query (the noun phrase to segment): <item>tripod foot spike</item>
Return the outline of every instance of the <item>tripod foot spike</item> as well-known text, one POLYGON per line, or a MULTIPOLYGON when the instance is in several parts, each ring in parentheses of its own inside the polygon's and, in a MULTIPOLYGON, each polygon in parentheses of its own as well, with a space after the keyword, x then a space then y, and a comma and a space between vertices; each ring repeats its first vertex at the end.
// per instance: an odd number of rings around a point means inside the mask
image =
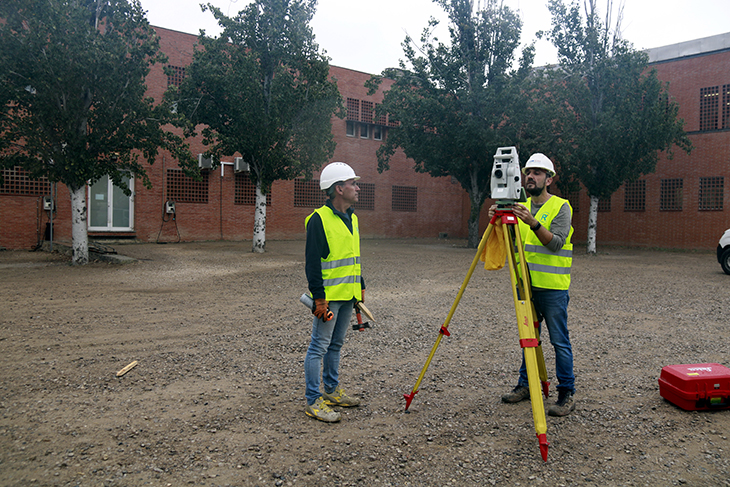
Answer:
POLYGON ((550 382, 548 381, 542 381, 541 383, 544 397, 548 398, 549 396, 549 388, 550 382))
POLYGON ((407 411, 414 397, 418 392, 418 390, 414 391, 413 391, 409 394, 405 394, 403 395, 406 401, 405 411, 407 411))
POLYGON ((540 448, 541 455, 544 461, 547 462, 549 442, 548 444, 546 437, 546 434, 539 434, 537 435, 538 439, 540 448))

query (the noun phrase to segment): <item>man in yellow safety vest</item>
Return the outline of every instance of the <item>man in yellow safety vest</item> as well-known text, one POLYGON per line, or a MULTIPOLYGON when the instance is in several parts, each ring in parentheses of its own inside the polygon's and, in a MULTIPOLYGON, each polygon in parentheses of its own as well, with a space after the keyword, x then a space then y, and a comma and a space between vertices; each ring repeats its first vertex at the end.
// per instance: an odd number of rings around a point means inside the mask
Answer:
MULTIPOLYGON (((545 321, 555 353, 558 397, 556 404, 549 406, 548 414, 554 416, 565 416, 574 410, 575 379, 573 371, 573 355, 567 325, 567 308, 569 301, 570 272, 572 261, 572 208, 568 201, 549 193, 547 188, 552 182, 555 172, 552 161, 540 152, 531 156, 522 171, 524 175, 523 186, 530 197, 525 205, 517 203, 512 206, 513 213, 520 219, 519 227, 531 280, 532 294, 538 321, 545 321)), ((502 396, 502 400, 507 403, 515 403, 529 398, 528 378, 523 357, 518 384, 512 391, 502 396)), ((490 221, 496 209, 496 205, 490 208, 490 221)))
POLYGON ((341 162, 332 162, 323 169, 320 176, 320 187, 329 197, 325 204, 307 217, 305 221, 306 233, 305 268, 309 290, 314 301, 313 313, 314 318, 310 343, 304 362, 306 388, 305 395, 307 402, 304 414, 327 423, 340 421, 342 415, 331 406, 347 407, 359 406, 359 398, 349 396, 340 385, 338 376, 340 353, 351 318, 353 308, 357 301, 364 301, 364 284, 361 273, 359 223, 352 206, 358 201, 359 186, 356 181, 360 179, 349 165, 341 162), (320 394, 320 372, 324 389, 320 394))

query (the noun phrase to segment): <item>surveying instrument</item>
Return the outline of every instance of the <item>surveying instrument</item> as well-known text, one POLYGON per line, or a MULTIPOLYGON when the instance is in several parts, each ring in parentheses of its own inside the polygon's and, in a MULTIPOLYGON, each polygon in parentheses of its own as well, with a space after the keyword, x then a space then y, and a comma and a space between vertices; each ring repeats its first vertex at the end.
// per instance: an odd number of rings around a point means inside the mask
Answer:
POLYGON ((449 336, 448 327, 461 298, 492 233, 501 232, 503 244, 509 269, 519 335, 519 342, 523 351, 527 372, 534 424, 542 458, 547 461, 549 443, 546 438, 547 425, 542 395, 549 397, 549 385, 542 347, 539 336, 539 324, 532 299, 529 273, 518 225, 519 221, 512 211, 512 206, 517 202, 526 202, 526 195, 521 183, 521 173, 516 147, 500 147, 495 154, 491 178, 491 197, 497 200, 497 209, 481 239, 475 256, 421 372, 410 394, 404 394, 407 411, 420 385, 443 336, 449 336))

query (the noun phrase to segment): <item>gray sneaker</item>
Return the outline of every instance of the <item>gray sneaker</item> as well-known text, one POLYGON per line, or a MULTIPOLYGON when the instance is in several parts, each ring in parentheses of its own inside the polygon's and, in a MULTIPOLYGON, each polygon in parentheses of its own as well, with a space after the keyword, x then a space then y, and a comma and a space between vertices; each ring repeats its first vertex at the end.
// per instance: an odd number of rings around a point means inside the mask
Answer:
POLYGON ((502 396, 502 401, 506 403, 516 403, 530 398, 529 388, 525 386, 520 386, 518 385, 510 392, 502 396))
POLYGON ((360 406, 360 399, 355 397, 349 396, 341 386, 338 386, 331 394, 323 393, 324 402, 329 406, 351 407, 360 406))
POLYGON ((313 405, 307 405, 305 409, 305 414, 318 420, 329 423, 338 422, 341 420, 341 414, 333 410, 325 403, 324 398, 320 396, 313 405))
POLYGON ((575 405, 574 396, 573 392, 562 390, 560 389, 558 399, 555 405, 551 405, 548 409, 548 414, 551 416, 566 416, 575 409, 575 405))

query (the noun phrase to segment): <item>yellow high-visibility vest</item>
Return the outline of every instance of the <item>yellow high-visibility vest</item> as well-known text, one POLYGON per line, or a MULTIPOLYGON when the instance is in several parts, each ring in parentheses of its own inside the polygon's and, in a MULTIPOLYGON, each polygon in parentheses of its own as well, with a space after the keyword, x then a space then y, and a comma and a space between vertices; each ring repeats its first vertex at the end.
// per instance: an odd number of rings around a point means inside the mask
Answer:
MULTIPOLYGON (((560 290, 565 290, 569 289, 571 279, 570 274, 572 262, 573 245, 571 240, 573 232, 572 224, 569 234, 562 248, 557 251, 553 252, 543 245, 527 224, 519 220, 519 227, 524 247, 525 256, 530 274, 532 287, 560 290)), ((568 201, 553 195, 548 200, 538 211, 535 217, 540 224, 550 230, 552 221, 565 203, 568 203, 572 218, 572 208, 568 201)), ((524 204, 531 210, 531 198, 524 204)))
POLYGON ((353 212, 351 216, 353 232, 350 231, 340 217, 336 215, 331 208, 325 205, 317 209, 305 219, 305 226, 315 212, 320 216, 329 248, 329 255, 325 258, 321 258, 322 276, 324 283, 325 293, 327 301, 348 301, 354 298, 360 300, 362 296, 360 241, 358 218, 353 212))

